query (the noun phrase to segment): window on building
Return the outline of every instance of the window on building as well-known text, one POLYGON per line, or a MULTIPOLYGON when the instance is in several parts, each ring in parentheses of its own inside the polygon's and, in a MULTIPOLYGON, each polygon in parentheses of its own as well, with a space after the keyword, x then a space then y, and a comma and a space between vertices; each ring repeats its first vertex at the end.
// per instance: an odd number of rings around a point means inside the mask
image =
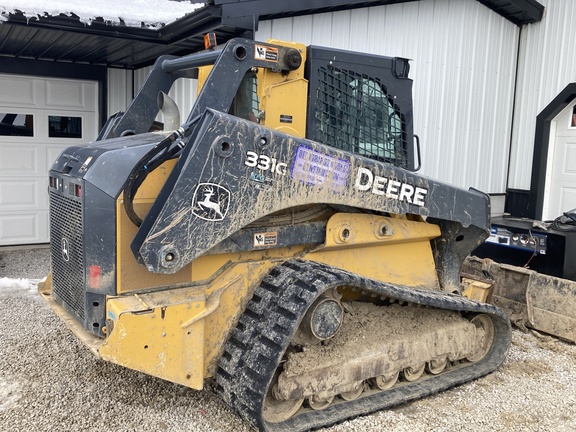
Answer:
POLYGON ((573 108, 572 116, 571 127, 576 127, 576 104, 573 108))
POLYGON ((49 137, 54 138, 82 138, 82 117, 54 116, 49 116, 48 120, 49 124, 49 137))
POLYGON ((34 135, 33 124, 33 114, 11 113, 0 113, 0 136, 21 136, 30 137, 34 135))

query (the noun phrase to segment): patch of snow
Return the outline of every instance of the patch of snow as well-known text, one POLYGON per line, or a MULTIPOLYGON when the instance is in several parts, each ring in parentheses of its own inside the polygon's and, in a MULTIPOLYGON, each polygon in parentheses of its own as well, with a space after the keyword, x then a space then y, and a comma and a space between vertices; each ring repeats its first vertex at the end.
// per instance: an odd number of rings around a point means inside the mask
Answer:
POLYGON ((5 411, 14 406, 19 400, 21 398, 20 385, 7 381, 0 376, 0 412, 5 411))
POLYGON ((0 280, 0 293, 11 293, 25 291, 37 291, 37 284, 45 279, 11 279, 13 278, 2 277, 0 280))
POLYGON ((206 5, 202 3, 181 2, 166 0, 100 0, 96 1, 74 0, 52 0, 48 2, 44 0, 0 0, 0 22, 8 20, 7 15, 16 11, 20 11, 29 19, 47 16, 57 16, 61 14, 69 16, 73 14, 79 17, 80 21, 88 25, 97 18, 101 18, 106 22, 113 25, 123 24, 127 26, 136 27, 142 26, 156 28, 172 22, 206 5))

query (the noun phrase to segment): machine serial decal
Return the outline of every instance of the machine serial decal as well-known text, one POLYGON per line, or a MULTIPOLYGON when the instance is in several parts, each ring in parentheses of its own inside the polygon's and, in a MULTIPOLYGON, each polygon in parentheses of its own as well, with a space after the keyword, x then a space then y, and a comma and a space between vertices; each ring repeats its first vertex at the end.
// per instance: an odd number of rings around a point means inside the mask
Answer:
POLYGON ((355 185, 355 188, 360 191, 369 191, 374 194, 401 201, 417 205, 422 207, 425 206, 425 200, 428 190, 423 188, 413 186, 409 184, 400 182, 396 180, 375 175, 368 169, 362 167, 358 169, 355 185))
POLYGON ((319 152, 301 144, 297 149, 292 167, 291 178, 302 181, 310 185, 322 185, 335 192, 343 192, 347 186, 351 167, 351 162, 319 152))
POLYGON ((263 174, 255 172, 251 172, 250 175, 250 181, 253 187, 260 190, 268 190, 272 189, 274 181, 271 178, 267 177, 263 174))
POLYGON ((230 202, 230 191, 224 187, 220 185, 212 183, 199 183, 195 190, 192 203, 192 213, 199 218, 208 221, 220 221, 225 218, 230 202))
POLYGON ((278 162, 275 158, 271 158, 266 155, 260 154, 250 151, 246 152, 246 158, 245 165, 249 167, 255 167, 263 171, 269 171, 276 174, 281 175, 286 175, 287 167, 286 163, 278 162))

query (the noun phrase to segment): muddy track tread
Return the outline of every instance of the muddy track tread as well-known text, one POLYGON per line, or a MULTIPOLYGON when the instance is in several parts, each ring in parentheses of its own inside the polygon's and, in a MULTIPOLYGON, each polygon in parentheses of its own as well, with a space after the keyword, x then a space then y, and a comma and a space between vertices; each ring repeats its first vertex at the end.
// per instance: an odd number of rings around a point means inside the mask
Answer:
POLYGON ((315 262, 298 260, 290 260, 278 266, 265 277, 254 298, 248 305, 250 319, 241 318, 241 325, 233 331, 220 360, 216 376, 216 390, 229 406, 252 425, 262 431, 302 431, 320 428, 436 393, 448 388, 485 375, 496 369, 503 361, 511 339, 510 324, 506 315, 496 307, 442 292, 410 288, 375 281, 315 262), (342 285, 356 286, 392 298, 422 305, 464 312, 485 313, 491 316, 495 327, 495 342, 486 357, 481 361, 465 368, 451 370, 425 380, 402 386, 383 392, 368 395, 352 401, 335 404, 322 411, 306 411, 280 423, 267 423, 262 417, 264 398, 277 366, 294 335, 306 310, 318 296, 327 290, 342 285))

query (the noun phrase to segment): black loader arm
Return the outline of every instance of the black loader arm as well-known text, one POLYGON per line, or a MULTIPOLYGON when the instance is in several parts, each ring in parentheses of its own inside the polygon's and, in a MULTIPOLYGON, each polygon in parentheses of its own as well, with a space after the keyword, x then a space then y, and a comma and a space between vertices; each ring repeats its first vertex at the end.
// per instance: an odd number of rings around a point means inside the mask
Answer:
POLYGON ((100 140, 116 137, 149 132, 159 111, 157 99, 159 92, 167 93, 178 78, 186 77, 191 78, 197 76, 197 67, 214 65, 208 81, 209 85, 202 88, 185 124, 186 125, 203 113, 207 107, 227 112, 247 71, 253 68, 267 68, 278 72, 294 70, 301 66, 302 56, 296 49, 243 39, 232 39, 222 46, 183 57, 163 56, 158 58, 142 87, 125 112, 110 119, 111 124, 107 124, 98 138, 100 140))
POLYGON ((419 215, 440 220, 454 227, 447 238, 439 239, 450 251, 446 256, 460 259, 458 249, 453 249, 452 244, 457 244, 468 253, 478 240, 478 231, 488 233, 488 211, 487 196, 476 191, 468 191, 440 183, 410 171, 359 156, 312 141, 291 136, 215 110, 207 109, 166 184, 146 218, 132 244, 133 253, 150 271, 162 273, 175 272, 237 231, 262 217, 281 210, 303 205, 322 203, 348 206, 386 213, 419 215))

